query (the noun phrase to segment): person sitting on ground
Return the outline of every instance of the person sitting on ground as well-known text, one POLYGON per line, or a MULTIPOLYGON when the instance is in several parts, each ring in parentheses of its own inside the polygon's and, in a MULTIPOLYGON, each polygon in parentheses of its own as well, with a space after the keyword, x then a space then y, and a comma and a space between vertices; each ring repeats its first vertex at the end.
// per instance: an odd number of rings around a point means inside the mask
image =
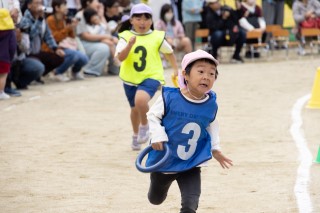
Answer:
MULTIPOLYGON (((90 8, 86 8, 83 13, 85 20, 88 26, 87 27, 89 32, 93 35, 107 35, 109 36, 104 39, 102 39, 101 42, 106 44, 109 46, 111 54, 114 55, 115 53, 115 47, 118 41, 118 39, 117 38, 107 34, 106 27, 102 24, 97 12, 94 9, 90 8)), ((116 66, 118 66, 121 64, 120 63, 115 57, 113 61, 116 66)))
POLYGON ((156 23, 155 28, 155 29, 165 31, 166 33, 166 39, 168 43, 172 46, 174 50, 179 51, 183 51, 184 53, 188 53, 192 51, 192 49, 191 40, 187 37, 185 35, 184 31, 183 26, 180 21, 175 18, 173 12, 172 8, 170 4, 164 4, 161 9, 160 14, 160 20, 156 23))
MULTIPOLYGON (((71 79, 64 74, 68 69, 72 67, 72 79, 76 80, 80 80, 84 79, 82 73, 80 72, 83 66, 88 63, 88 58, 85 54, 78 50, 77 43, 75 37, 74 30, 78 21, 74 18, 69 18, 68 20, 66 16, 68 11, 65 0, 53 0, 52 3, 53 10, 53 14, 48 17, 47 20, 48 25, 56 42, 58 43, 60 48, 64 51, 65 55, 63 64, 56 68, 54 73, 57 80, 63 82, 68 81, 71 79)), ((42 50, 50 52, 50 50, 46 44, 42 44, 42 50)))
POLYGON ((85 74, 95 76, 101 76, 104 70, 107 60, 109 60, 108 67, 108 73, 114 75, 119 75, 119 67, 114 65, 113 60, 113 56, 108 45, 102 42, 105 38, 106 39, 110 38, 110 35, 104 34, 106 35, 97 35, 90 33, 83 14, 84 10, 88 8, 92 8, 98 12, 100 20, 106 25, 106 21, 104 15, 104 6, 97 0, 81 0, 82 7, 83 9, 76 14, 76 18, 80 19, 79 23, 76 28, 76 33, 79 37, 87 55, 89 57, 89 61, 87 65, 83 69, 85 74))
MULTIPOLYGON (((262 11, 261 7, 256 4, 256 0, 246 0, 242 2, 241 3, 241 8, 240 6, 241 13, 241 17, 239 21, 240 26, 246 31, 256 31, 263 32, 262 41, 263 42, 265 41, 267 33, 265 32, 266 28, 266 23, 264 18, 262 15, 262 11)), ((256 39, 248 39, 247 38, 246 43, 257 43, 256 39)), ((250 50, 247 50, 245 55, 248 59, 252 57, 250 50)), ((254 52, 254 57, 259 58, 260 56, 259 52, 254 52)))
MULTIPOLYGON (((59 48, 55 40, 54 39, 45 19, 45 14, 43 2, 42 0, 27 0, 26 3, 28 9, 24 13, 24 15, 19 25, 23 32, 27 33, 29 35, 30 43, 30 53, 27 57, 32 57, 38 59, 43 63, 45 67, 45 72, 42 74, 45 75, 52 71, 63 63, 65 54, 62 48, 59 48), (44 41, 53 52, 45 52, 41 50, 41 45, 44 41)), ((42 82, 39 78, 38 81, 42 82)))
POLYGON ((238 13, 231 8, 227 6, 221 6, 219 0, 207 0, 206 15, 206 26, 210 31, 210 41, 212 49, 212 54, 214 58, 217 58, 217 54, 218 50, 221 46, 231 46, 236 44, 236 48, 232 57, 231 62, 236 63, 243 63, 243 59, 239 56, 246 39, 246 33, 239 27, 238 22, 239 18, 238 17, 238 13))

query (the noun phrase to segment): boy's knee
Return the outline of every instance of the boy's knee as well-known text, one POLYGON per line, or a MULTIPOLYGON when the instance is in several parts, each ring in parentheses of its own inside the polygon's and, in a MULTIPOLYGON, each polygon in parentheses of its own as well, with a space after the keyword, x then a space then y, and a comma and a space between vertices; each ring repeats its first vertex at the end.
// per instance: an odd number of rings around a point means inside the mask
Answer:
POLYGON ((159 205, 166 199, 166 195, 161 197, 162 196, 156 195, 156 196, 149 193, 148 195, 148 199, 151 204, 155 205, 159 205))

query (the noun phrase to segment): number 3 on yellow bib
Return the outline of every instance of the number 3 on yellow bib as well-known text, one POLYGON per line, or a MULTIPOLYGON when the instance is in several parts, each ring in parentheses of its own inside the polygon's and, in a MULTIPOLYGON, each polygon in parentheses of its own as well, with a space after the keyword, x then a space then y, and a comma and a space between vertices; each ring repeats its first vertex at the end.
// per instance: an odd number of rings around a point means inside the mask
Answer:
POLYGON ((139 62, 134 62, 134 67, 137 72, 141 72, 145 69, 146 65, 147 49, 146 51, 145 47, 141 46, 137 46, 134 51, 135 54, 139 54, 140 55, 139 62))

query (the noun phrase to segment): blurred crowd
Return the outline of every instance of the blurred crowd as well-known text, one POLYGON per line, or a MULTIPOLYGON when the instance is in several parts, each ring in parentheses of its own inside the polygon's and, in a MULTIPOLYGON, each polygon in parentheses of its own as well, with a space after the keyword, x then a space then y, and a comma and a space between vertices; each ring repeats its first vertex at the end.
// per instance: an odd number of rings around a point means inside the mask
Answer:
MULTIPOLYGON (((218 0, 165 0, 161 1, 125 0, 0 0, 0 42, 0 46, 10 48, 11 43, 14 43, 15 54, 4 52, 4 48, 0 48, 0 99, 7 99, 11 96, 21 96, 21 90, 26 90, 32 83, 45 84, 43 77, 48 75, 57 81, 64 82, 72 80, 82 80, 90 76, 98 77, 104 74, 118 75, 121 62, 114 56, 118 38, 117 31, 123 21, 128 20, 131 8, 135 4, 142 2, 148 4, 153 8, 161 10, 153 15, 153 29, 165 31, 167 41, 176 52, 188 53, 196 49, 196 38, 195 33, 197 29, 204 28, 209 29, 208 41, 210 45, 210 52, 215 58, 219 58, 219 47, 224 46, 236 46, 229 62, 236 63, 244 63, 243 57, 260 57, 259 52, 252 53, 250 49, 246 49, 245 54, 241 55, 243 46, 256 40, 246 39, 246 33, 250 31, 262 32, 262 42, 268 42, 267 25, 276 25, 283 26, 285 0, 263 0, 260 7, 255 0, 236 0, 233 8, 218 0), (6 18, 9 14, 13 21, 13 30, 9 25, 6 18), (1 8, 7 9, 8 14, 1 8)), ((293 17, 296 25, 294 29, 296 39, 301 40, 300 32, 301 28, 320 28, 320 2, 316 0, 294 0, 292 7, 293 17)), ((163 58, 163 64, 167 60, 163 58)))

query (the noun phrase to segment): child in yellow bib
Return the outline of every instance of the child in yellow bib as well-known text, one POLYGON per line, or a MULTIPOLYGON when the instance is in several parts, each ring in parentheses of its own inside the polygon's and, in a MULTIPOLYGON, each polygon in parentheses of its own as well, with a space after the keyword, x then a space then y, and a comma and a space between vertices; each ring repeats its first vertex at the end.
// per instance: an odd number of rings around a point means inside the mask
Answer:
POLYGON ((177 77, 178 71, 178 66, 171 46, 165 39, 165 32, 161 31, 153 30, 152 21, 152 11, 150 7, 142 3, 133 6, 130 12, 130 18, 126 21, 123 22, 119 29, 119 41, 117 45, 115 55, 121 62, 120 72, 119 76, 123 80, 125 93, 131 108, 131 115, 130 115, 133 131, 133 140, 131 146, 133 150, 141 150, 141 143, 147 142, 149 138, 149 128, 146 114, 149 108, 148 103, 154 95, 158 88, 165 83, 164 76, 164 72, 161 60, 160 53, 164 54, 171 64, 174 71, 173 75, 177 77))

